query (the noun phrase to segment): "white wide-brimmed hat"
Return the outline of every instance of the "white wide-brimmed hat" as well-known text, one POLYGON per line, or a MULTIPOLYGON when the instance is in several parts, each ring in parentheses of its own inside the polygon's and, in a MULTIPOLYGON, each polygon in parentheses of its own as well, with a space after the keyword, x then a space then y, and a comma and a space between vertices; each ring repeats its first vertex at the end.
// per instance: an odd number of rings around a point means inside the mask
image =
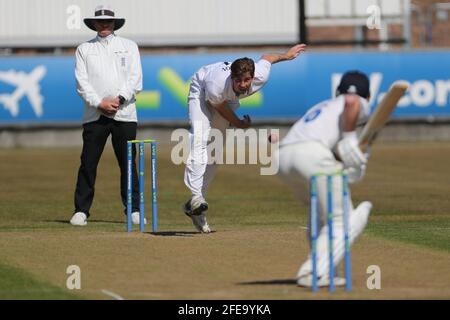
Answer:
POLYGON ((97 20, 115 20, 114 30, 118 30, 119 29, 123 26, 125 22, 125 18, 119 18, 115 17, 115 13, 112 7, 108 5, 100 5, 95 8, 95 12, 94 17, 86 18, 84 20, 85 25, 92 30, 97 31, 94 26, 94 21, 97 20))

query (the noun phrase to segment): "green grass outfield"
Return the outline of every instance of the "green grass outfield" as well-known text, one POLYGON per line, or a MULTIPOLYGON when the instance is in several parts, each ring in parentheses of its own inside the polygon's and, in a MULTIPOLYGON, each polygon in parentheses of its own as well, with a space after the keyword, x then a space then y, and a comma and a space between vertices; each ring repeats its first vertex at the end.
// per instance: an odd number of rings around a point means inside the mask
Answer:
MULTIPOLYGON (((183 183, 184 166, 174 166, 170 160, 170 145, 158 146, 158 173, 159 233, 151 235, 149 225, 145 234, 125 233, 125 220, 119 197, 119 172, 112 150, 106 149, 99 166, 94 204, 88 226, 81 228, 68 225, 73 209, 73 195, 81 148, 0 149, 1 186, 0 201, 0 299, 113 299, 106 292, 113 292, 126 299, 230 299, 377 298, 450 298, 450 277, 447 272, 450 261, 450 209, 448 160, 450 156, 450 143, 380 143, 374 146, 365 180, 352 188, 354 204, 370 199, 374 205, 366 231, 353 247, 354 291, 349 294, 340 291, 331 297, 325 291, 315 295, 304 289, 296 287, 293 280, 300 264, 308 253, 305 230, 308 209, 295 200, 290 190, 275 176, 261 176, 257 165, 223 165, 210 189, 208 219, 214 233, 206 236, 196 233, 189 219, 180 211, 180 206, 190 196, 183 183), (365 286, 366 268, 374 263, 382 268, 383 290, 371 291, 365 286), (82 290, 66 289, 66 267, 73 264, 79 265, 82 271, 82 290)), ((147 159, 146 200, 148 216, 150 212, 150 173, 147 159)))

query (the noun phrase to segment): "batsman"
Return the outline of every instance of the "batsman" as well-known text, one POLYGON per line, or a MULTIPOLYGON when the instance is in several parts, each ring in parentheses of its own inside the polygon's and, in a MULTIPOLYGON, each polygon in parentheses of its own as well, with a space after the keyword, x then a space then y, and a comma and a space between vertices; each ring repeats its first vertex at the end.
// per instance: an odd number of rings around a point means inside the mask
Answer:
MULTIPOLYGON (((332 188, 333 218, 333 260, 336 267, 344 256, 343 221, 342 173, 346 173, 350 184, 360 181, 364 176, 366 169, 369 153, 361 151, 356 130, 358 125, 368 121, 370 110, 369 105, 370 91, 369 80, 366 75, 358 71, 351 71, 344 74, 337 89, 335 98, 321 102, 309 109, 303 117, 294 124, 280 144, 277 158, 279 162, 279 174, 293 189, 296 194, 304 203, 309 205, 309 180, 314 175, 334 175, 332 188)), ((317 182, 317 191, 319 220, 318 225, 319 234, 317 240, 317 265, 318 285, 322 287, 330 284, 329 273, 327 210, 327 186, 326 177, 318 177, 317 182)), ((372 206, 371 202, 365 201, 354 208, 349 196, 350 243, 354 242, 357 237, 362 233, 367 223, 372 206)), ((312 267, 311 254, 300 267, 296 279, 299 286, 312 287, 312 267)), ((334 281, 335 286, 345 286, 345 278, 335 276, 334 281)))

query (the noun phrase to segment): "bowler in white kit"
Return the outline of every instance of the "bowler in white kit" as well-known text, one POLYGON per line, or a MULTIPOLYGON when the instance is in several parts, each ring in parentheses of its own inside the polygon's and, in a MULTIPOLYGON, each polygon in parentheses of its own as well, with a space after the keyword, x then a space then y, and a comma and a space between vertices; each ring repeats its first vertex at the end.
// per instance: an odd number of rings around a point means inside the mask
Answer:
MULTIPOLYGON (((332 195, 342 195, 342 176, 340 172, 347 173, 350 184, 360 181, 365 173, 368 155, 360 150, 356 130, 356 126, 367 121, 370 113, 369 104, 369 81, 366 75, 357 71, 352 71, 344 74, 338 87, 336 97, 319 103, 308 110, 304 116, 294 124, 282 141, 276 158, 279 163, 279 173, 283 180, 291 185, 297 197, 305 204, 309 205, 309 181, 313 175, 336 175, 333 180, 332 195)), ((329 282, 328 238, 327 213, 327 184, 325 176, 320 176, 317 180, 317 189, 319 220, 317 246, 317 272, 319 286, 327 286, 329 282)), ((341 196, 333 196, 333 221, 334 231, 333 259, 335 267, 342 259, 344 252, 343 227, 343 200, 341 196)), ((366 200, 354 208, 349 196, 350 220, 350 238, 351 244, 361 234, 367 223, 372 204, 366 200)), ((298 286, 312 287, 312 267, 311 254, 301 266, 296 277, 298 286)), ((345 286, 345 279, 337 277, 333 280, 336 286, 345 286)))
POLYGON ((184 204, 183 209, 186 215, 190 217, 196 229, 203 233, 209 233, 211 230, 206 220, 205 212, 208 208, 206 197, 207 190, 215 175, 217 168, 215 163, 208 163, 207 145, 212 127, 224 131, 231 126, 244 129, 251 126, 251 118, 247 114, 241 120, 234 112, 239 106, 239 100, 253 94, 262 88, 268 80, 272 64, 283 61, 295 59, 299 54, 305 50, 306 44, 297 44, 284 53, 263 54, 259 61, 255 62, 251 59, 247 58, 238 59, 233 62, 221 62, 204 66, 197 71, 193 76, 188 97, 189 119, 191 127, 189 134, 190 146, 190 153, 188 157, 185 172, 184 181, 193 196, 184 204))

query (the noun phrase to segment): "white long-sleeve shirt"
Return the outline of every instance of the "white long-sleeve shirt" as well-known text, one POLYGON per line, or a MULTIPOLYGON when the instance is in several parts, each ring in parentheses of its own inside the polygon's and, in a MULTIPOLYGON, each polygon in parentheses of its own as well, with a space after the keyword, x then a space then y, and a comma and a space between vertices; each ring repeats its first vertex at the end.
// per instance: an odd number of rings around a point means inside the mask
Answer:
POLYGON ((260 90, 266 83, 268 81, 271 68, 271 63, 265 59, 261 59, 255 63, 255 71, 251 86, 248 92, 238 96, 233 90, 231 76, 231 62, 221 62, 204 66, 199 70, 196 73, 193 78, 194 85, 191 88, 188 98, 197 98, 204 94, 205 99, 211 103, 216 104, 226 101, 233 105, 239 105, 239 99, 241 99, 249 96, 260 90))
MULTIPOLYGON (((343 131, 341 117, 345 107, 345 95, 339 95, 338 97, 320 102, 308 110, 303 117, 294 124, 289 131, 280 144, 281 145, 310 141, 316 141, 320 142, 331 150, 335 148, 338 141, 342 139, 343 131)), ((368 101, 360 96, 360 109, 357 122, 359 124, 367 121, 370 113, 370 109, 368 101)))
POLYGON ((132 41, 112 34, 104 38, 98 36, 95 38, 78 46, 76 53, 76 62, 75 75, 77 83, 77 91, 85 103, 83 117, 83 123, 95 121, 100 117, 101 113, 98 107, 102 99, 109 96, 116 97, 120 95, 124 97, 126 101, 112 118, 118 121, 133 122, 137 122, 135 99, 137 93, 142 90, 142 68, 138 46, 132 41))

